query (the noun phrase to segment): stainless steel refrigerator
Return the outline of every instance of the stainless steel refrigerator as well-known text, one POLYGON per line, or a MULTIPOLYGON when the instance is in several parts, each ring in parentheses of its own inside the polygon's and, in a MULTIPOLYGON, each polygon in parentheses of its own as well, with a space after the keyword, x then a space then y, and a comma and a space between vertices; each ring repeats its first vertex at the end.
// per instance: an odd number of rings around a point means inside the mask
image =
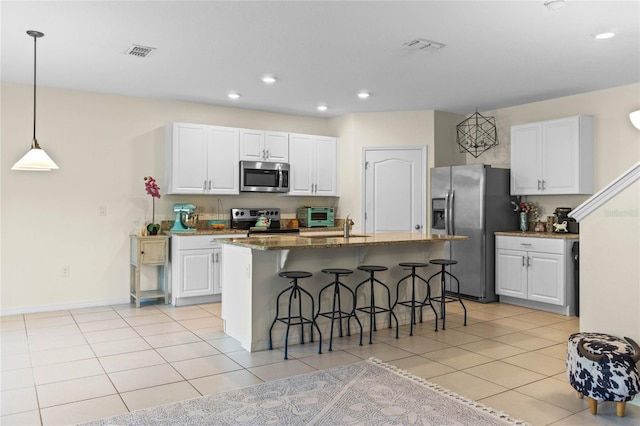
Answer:
MULTIPOLYGON (((445 256, 459 262, 450 268, 449 272, 456 276, 460 282, 460 294, 484 303, 498 300, 495 291, 495 241, 494 232, 501 231, 515 230, 517 225, 516 217, 511 204, 510 187, 510 170, 494 168, 486 165, 468 165, 464 166, 437 167, 431 169, 431 233, 436 234, 461 235, 468 236, 469 240, 446 243, 445 256)), ((446 283, 448 291, 455 291, 450 282, 446 283)))

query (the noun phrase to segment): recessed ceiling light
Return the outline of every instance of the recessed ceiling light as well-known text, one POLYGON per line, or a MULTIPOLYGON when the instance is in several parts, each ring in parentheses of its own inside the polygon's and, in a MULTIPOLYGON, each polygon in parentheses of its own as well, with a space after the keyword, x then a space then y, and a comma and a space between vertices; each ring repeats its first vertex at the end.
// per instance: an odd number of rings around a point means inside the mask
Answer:
POLYGON ((366 99, 370 97, 370 93, 366 91, 361 91, 356 95, 361 99, 366 99))
POLYGON ((592 36, 597 39, 602 40, 611 38, 615 36, 616 35, 612 32, 603 32, 601 33, 593 34, 592 36))
POLYGON ((274 84, 277 80, 277 79, 274 75, 270 74, 265 74, 261 76, 261 78, 262 82, 266 84, 274 84))
POLYGON ((241 95, 238 93, 234 91, 232 91, 227 94, 228 98, 235 100, 239 99, 241 95))
POLYGON ((557 11, 564 8, 566 5, 566 1, 564 0, 548 0, 543 4, 551 11, 557 11))
POLYGON ((321 104, 317 106, 317 110, 323 112, 327 110, 329 108, 326 105, 322 104, 321 104))

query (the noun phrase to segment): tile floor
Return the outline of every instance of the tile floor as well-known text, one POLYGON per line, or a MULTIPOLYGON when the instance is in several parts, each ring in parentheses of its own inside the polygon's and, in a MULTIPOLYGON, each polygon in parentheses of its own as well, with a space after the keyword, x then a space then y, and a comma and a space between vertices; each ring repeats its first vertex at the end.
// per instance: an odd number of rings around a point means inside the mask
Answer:
POLYGON ((597 417, 589 413, 586 400, 580 400, 565 379, 565 343, 569 334, 578 330, 578 319, 498 303, 486 304, 467 302, 469 325, 463 328, 461 310, 455 303, 448 308, 447 330, 434 332, 432 321, 417 325, 413 338, 408 336, 408 326, 401 327, 399 340, 387 328, 375 332, 373 345, 358 346, 356 337, 336 338, 333 352, 317 353, 317 346, 308 344, 290 347, 290 360, 284 362, 282 350, 248 353, 236 341, 224 334, 220 303, 175 308, 167 305, 149 305, 136 309, 131 304, 1 317, 1 386, 0 425, 63 425, 89 421, 134 410, 247 386, 284 377, 351 363, 374 356, 468 397, 537 425, 640 425, 640 406, 627 404, 626 418, 616 418, 614 403, 601 403, 597 417))

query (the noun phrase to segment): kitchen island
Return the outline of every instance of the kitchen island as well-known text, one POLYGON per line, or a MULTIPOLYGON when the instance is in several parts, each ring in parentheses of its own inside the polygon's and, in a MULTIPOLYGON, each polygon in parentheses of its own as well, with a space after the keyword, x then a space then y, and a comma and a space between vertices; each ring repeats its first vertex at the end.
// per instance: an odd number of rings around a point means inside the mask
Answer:
MULTIPOLYGON (((384 265, 390 269, 375 276, 390 286, 393 304, 396 293, 396 283, 408 272, 399 266, 398 262, 424 262, 444 255, 444 242, 466 240, 468 237, 409 233, 358 234, 345 238, 335 233, 303 233, 299 235, 269 235, 222 239, 218 241, 222 244, 222 316, 225 322, 225 332, 240 342, 243 348, 249 351, 268 349, 269 329, 276 313, 276 295, 290 285, 287 280, 278 276, 279 272, 287 270, 300 270, 312 273, 312 277, 301 280, 299 284, 317 298, 319 290, 333 280, 333 276, 320 272, 325 268, 345 268, 354 270, 354 274, 344 277, 342 281, 352 289, 368 277, 367 273, 356 270, 357 266, 364 264, 384 265)), ((284 324, 274 327, 274 348, 283 347, 284 324)), ((401 324, 409 322, 408 309, 399 309, 396 314, 401 324)), ((319 319, 319 324, 324 336, 328 338, 330 320, 319 319)), ((289 342, 299 342, 299 327, 291 327, 289 342)), ((418 272, 426 278, 438 270, 434 265, 418 272)), ((359 315, 364 328, 368 330, 368 320, 359 315)), ((380 316, 378 324, 383 327, 384 322, 380 316)), ((425 312, 426 320, 433 319, 425 312)), ((346 297, 342 304, 351 302, 346 297)), ((351 321, 352 331, 356 323, 351 321)))

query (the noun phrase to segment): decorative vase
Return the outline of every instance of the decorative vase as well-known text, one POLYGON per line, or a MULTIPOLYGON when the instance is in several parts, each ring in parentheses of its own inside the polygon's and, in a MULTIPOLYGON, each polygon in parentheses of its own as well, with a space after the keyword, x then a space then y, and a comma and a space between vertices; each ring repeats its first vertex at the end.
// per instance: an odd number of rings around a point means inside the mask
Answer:
POLYGON ((147 229, 148 235, 157 235, 160 228, 160 225, 158 224, 151 223, 147 225, 147 229))
POLYGON ((527 213, 525 212, 520 212, 519 217, 519 227, 522 232, 528 231, 527 230, 528 224, 527 217, 527 213))

